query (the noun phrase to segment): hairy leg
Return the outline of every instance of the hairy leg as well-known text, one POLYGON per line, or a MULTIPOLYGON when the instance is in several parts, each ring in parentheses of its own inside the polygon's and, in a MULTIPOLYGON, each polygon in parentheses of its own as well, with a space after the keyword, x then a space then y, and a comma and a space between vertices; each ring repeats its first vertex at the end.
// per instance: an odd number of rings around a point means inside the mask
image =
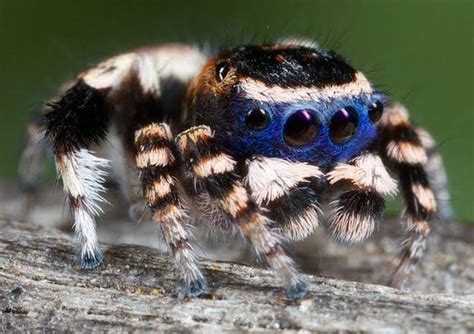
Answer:
POLYGON ((190 232, 186 225, 189 220, 183 199, 180 193, 178 180, 174 176, 179 166, 173 153, 174 143, 169 126, 164 123, 159 124, 153 123, 142 128, 136 133, 135 142, 136 149, 135 162, 140 173, 144 196, 153 213, 153 220, 159 224, 166 241, 173 253, 182 284, 181 294, 189 298, 204 293, 207 285, 206 280, 200 268, 195 254, 190 243, 190 232))
POLYGON ((395 104, 387 108, 379 123, 382 137, 382 153, 399 177, 401 191, 406 204, 406 209, 402 217, 402 222, 405 228, 407 237, 402 245, 401 258, 400 262, 392 277, 391 284, 397 286, 401 286, 408 276, 415 264, 419 262, 426 248, 427 238, 430 231, 430 219, 436 212, 437 206, 425 167, 428 160, 428 155, 419 135, 409 120, 408 113, 402 105, 395 104))
POLYGON ((306 293, 307 285, 298 272, 292 259, 286 255, 280 243, 279 237, 270 227, 270 221, 263 213, 248 193, 243 183, 241 176, 237 174, 236 161, 231 157, 217 148, 212 132, 208 126, 198 126, 181 133, 177 138, 178 147, 184 160, 186 172, 193 180, 198 190, 207 192, 212 200, 216 202, 221 210, 235 223, 237 228, 248 241, 258 256, 263 257, 269 265, 282 280, 285 288, 287 297, 292 300, 300 299, 306 293))

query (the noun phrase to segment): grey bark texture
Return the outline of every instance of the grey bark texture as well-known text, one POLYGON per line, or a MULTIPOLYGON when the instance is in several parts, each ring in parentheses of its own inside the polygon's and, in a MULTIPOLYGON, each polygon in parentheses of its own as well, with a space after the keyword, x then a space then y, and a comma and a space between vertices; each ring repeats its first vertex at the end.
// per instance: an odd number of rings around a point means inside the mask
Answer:
MULTIPOLYGON (((0 216, 11 218, 0 221, 0 332, 184 332, 215 333, 229 331, 273 332, 279 330, 290 332, 381 332, 385 333, 414 332, 465 333, 474 332, 474 227, 461 224, 439 225, 431 241, 428 255, 401 291, 383 285, 393 267, 400 235, 400 229, 395 219, 388 219, 377 234, 364 244, 351 247, 335 244, 323 232, 318 232, 311 240, 295 245, 289 250, 306 273, 311 285, 309 295, 299 303, 289 304, 283 299, 278 279, 252 259, 248 252, 240 253, 241 246, 238 242, 221 238, 217 245, 205 244, 201 247, 216 260, 202 260, 210 285, 210 295, 190 300, 178 300, 175 293, 177 284, 172 259, 158 249, 148 246, 159 246, 155 225, 145 223, 138 225, 124 220, 123 216, 109 212, 100 225, 99 233, 104 241, 105 261, 101 267, 90 271, 84 271, 73 265, 75 251, 71 236, 57 229, 13 221, 10 214, 16 211, 13 199, 4 197, 0 203, 0 216), (235 262, 249 262, 252 266, 235 262)), ((40 214, 51 217, 47 212, 61 212, 62 200, 48 202, 47 195, 34 205, 44 205, 27 218, 41 224, 40 214)))

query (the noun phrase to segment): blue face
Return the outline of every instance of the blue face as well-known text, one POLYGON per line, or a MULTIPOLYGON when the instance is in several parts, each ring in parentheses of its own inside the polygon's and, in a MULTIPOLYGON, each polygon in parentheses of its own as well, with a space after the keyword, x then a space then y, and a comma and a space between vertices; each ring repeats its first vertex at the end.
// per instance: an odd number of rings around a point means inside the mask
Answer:
POLYGON ((382 114, 383 108, 384 96, 380 94, 361 94, 361 96, 321 101, 306 101, 294 103, 275 102, 271 103, 239 98, 233 100, 227 108, 225 124, 231 124, 218 138, 234 155, 242 157, 249 157, 253 155, 260 155, 283 158, 294 161, 305 161, 325 168, 337 162, 343 162, 355 156, 372 143, 376 135, 376 123, 382 114))

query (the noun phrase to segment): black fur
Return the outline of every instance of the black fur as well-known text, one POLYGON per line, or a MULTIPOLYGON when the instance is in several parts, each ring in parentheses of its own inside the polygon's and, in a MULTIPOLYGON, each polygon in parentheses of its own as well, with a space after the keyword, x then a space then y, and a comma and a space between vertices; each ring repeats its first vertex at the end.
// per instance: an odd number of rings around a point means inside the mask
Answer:
POLYGON ((298 185, 298 186, 287 194, 271 202, 267 207, 269 211, 268 217, 276 223, 277 227, 289 223, 291 218, 296 218, 302 214, 309 207, 320 202, 320 195, 313 189, 307 186, 298 185))
POLYGON ((249 77, 263 82, 268 85, 278 85, 282 87, 293 87, 297 86, 312 87, 322 87, 330 85, 338 85, 351 82, 355 79, 356 70, 347 63, 342 57, 331 51, 322 51, 314 48, 302 47, 245 46, 232 50, 229 54, 231 64, 236 68, 238 74, 245 77, 249 77))
POLYGON ((418 135, 413 127, 404 125, 399 125, 390 130, 390 137, 393 141, 402 142, 408 142, 413 144, 414 145, 418 146, 422 146, 419 138, 418 135))
POLYGON ((372 217, 376 221, 380 221, 383 215, 385 207, 385 201, 379 194, 374 191, 366 191, 352 190, 341 194, 338 198, 339 206, 343 208, 344 212, 351 215, 360 216, 367 216, 372 217))
POLYGON ((411 187, 415 184, 419 184, 426 188, 430 188, 428 178, 423 166, 419 165, 413 166, 405 166, 403 165, 399 167, 399 173, 400 187, 402 191, 403 195, 405 199, 408 211, 413 214, 417 218, 424 220, 429 220, 432 213, 430 212, 424 207, 419 203, 418 199, 415 195, 411 190, 411 187))
POLYGON ((50 111, 45 114, 44 119, 46 135, 51 144, 55 154, 65 154, 81 148, 88 148, 93 144, 97 144, 106 137, 109 119, 108 114, 105 109, 104 97, 101 92, 86 84, 84 81, 80 80, 62 96, 59 101, 48 104, 50 111))

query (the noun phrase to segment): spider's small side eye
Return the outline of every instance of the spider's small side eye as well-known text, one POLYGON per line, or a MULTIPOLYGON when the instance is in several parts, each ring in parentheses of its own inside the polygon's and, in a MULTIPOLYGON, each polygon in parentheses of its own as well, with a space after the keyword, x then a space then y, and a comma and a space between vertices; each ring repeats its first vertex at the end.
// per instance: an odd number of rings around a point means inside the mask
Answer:
POLYGON ((216 68, 216 75, 217 79, 221 82, 224 80, 227 75, 229 71, 230 66, 228 62, 223 62, 219 64, 218 64, 216 68))
POLYGON ((349 106, 341 109, 334 114, 331 119, 329 127, 329 135, 332 142, 337 144, 341 144, 351 139, 355 133, 358 125, 358 120, 359 118, 357 110, 354 108, 349 106))
POLYGON ((246 115, 246 120, 245 120, 247 127, 253 130, 262 130, 268 126, 270 122, 270 116, 267 111, 261 108, 257 108, 249 111, 246 115))
POLYGON ((383 113, 384 107, 383 103, 380 101, 378 100, 369 105, 368 109, 368 113, 370 120, 374 123, 380 120, 381 117, 383 113))
POLYGON ((291 115, 287 120, 284 129, 284 135, 285 141, 289 144, 293 146, 302 146, 307 144, 311 142, 317 135, 319 131, 320 127, 320 121, 312 110, 308 109, 304 109, 296 112, 291 115))

